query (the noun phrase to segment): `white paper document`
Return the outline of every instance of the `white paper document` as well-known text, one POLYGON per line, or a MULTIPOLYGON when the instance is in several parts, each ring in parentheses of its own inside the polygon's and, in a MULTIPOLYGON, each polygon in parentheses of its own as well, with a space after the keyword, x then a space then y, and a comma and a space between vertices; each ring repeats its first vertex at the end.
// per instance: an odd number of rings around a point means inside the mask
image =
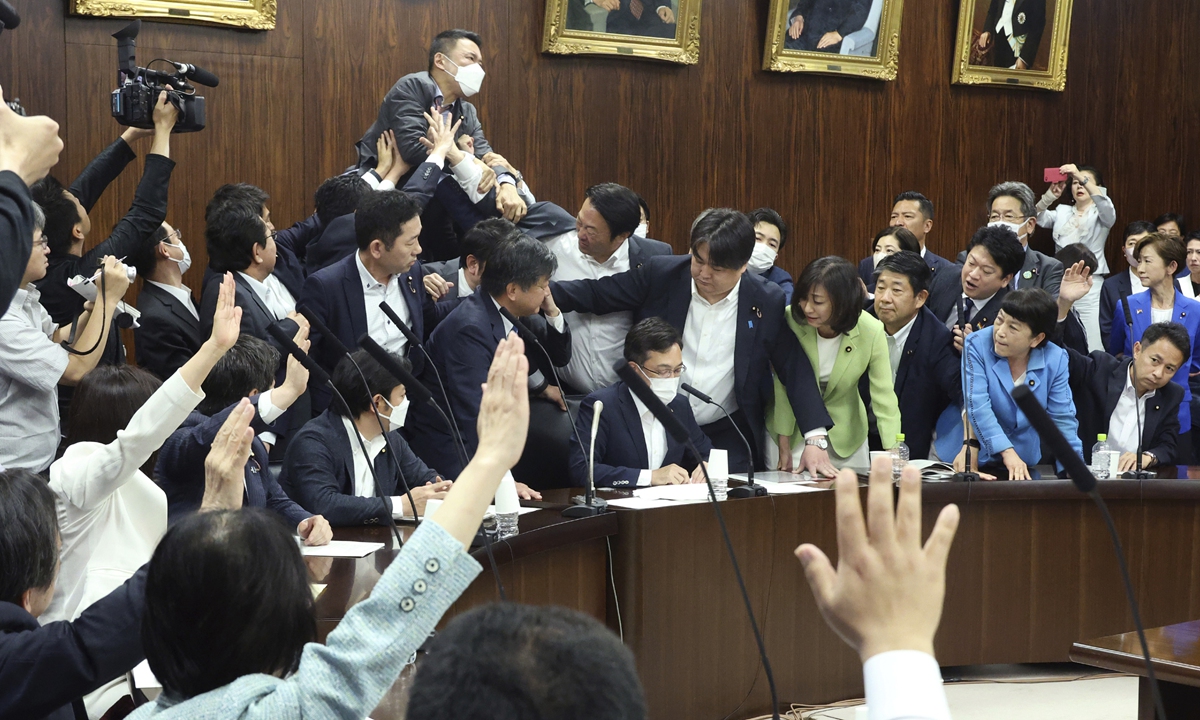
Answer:
POLYGON ((786 483, 781 483, 769 481, 758 481, 756 478, 756 483, 764 487, 770 495, 794 494, 815 492, 828 491, 830 488, 821 488, 806 484, 800 484, 792 482, 786 483))
POLYGON ((309 546, 301 545, 302 556, 360 558, 365 557, 380 549, 385 547, 384 543, 372 542, 340 541, 334 540, 323 546, 309 546))
POLYGON ((704 502, 710 498, 707 483, 690 483, 688 484, 654 486, 634 490, 635 497, 650 500, 665 500, 679 502, 704 502))

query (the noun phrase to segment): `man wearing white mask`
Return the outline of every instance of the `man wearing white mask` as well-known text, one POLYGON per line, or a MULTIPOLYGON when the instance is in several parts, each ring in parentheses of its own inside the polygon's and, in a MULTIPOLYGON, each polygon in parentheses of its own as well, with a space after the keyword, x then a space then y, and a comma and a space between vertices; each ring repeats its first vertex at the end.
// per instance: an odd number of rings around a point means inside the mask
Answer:
MULTIPOLYGON (((1014 232, 1024 249, 1025 255, 1023 266, 1013 278, 1009 286, 1010 290, 1034 287, 1042 288, 1053 297, 1057 298, 1064 270, 1061 262, 1027 246, 1036 226, 1037 212, 1035 194, 1025 183, 1009 181, 996 185, 989 191, 988 210, 988 225, 1006 227, 1014 232)), ((965 263, 966 251, 958 255, 958 263, 965 263)))
MULTIPOLYGON (((575 229, 549 239, 547 245, 557 258, 558 265, 551 279, 557 281, 592 279, 614 275, 641 266, 649 257, 673 254, 670 245, 637 234, 641 213, 638 195, 631 190, 615 183, 603 183, 588 188, 575 222, 575 229)), ((570 363, 561 371, 560 378, 568 387, 568 394, 582 395, 611 385, 618 380, 612 366, 620 359, 627 334, 632 324, 632 312, 625 311, 605 315, 571 312, 564 315, 572 331, 572 354, 570 363)))
MULTIPOLYGON (((410 402, 406 395, 406 388, 365 351, 358 350, 338 364, 330 379, 349 407, 335 400, 329 409, 305 425, 288 447, 279 483, 303 508, 326 517, 333 526, 387 524, 389 515, 395 519, 415 517, 411 500, 416 504, 416 515, 424 515, 426 503, 431 499, 442 500, 452 485, 415 455, 398 430, 404 426, 410 402), (388 429, 385 437, 380 423, 388 429)), ((518 494, 524 499, 541 499, 539 494, 518 483, 518 494)), ((393 354, 397 363, 408 369, 408 359, 393 354)))
MULTIPOLYGON (((666 432, 663 426, 622 381, 591 393, 583 402, 577 417, 575 430, 586 447, 590 443, 593 414, 598 402, 602 404, 595 444, 595 486, 621 488, 704 482, 699 459, 666 432)), ((712 443, 696 421, 687 398, 679 393, 684 368, 681 336, 673 326, 661 318, 651 317, 638 322, 626 336, 623 353, 626 362, 683 424, 699 452, 707 458, 712 443)), ((572 483, 576 485, 586 485, 588 462, 576 442, 569 446, 572 483)))
POLYGON ((790 305, 794 286, 792 276, 781 268, 775 265, 778 256, 788 240, 788 227, 780 215, 774 209, 763 207, 752 212, 747 215, 754 224, 756 244, 748 264, 748 270, 760 275, 766 280, 780 286, 785 295, 785 304, 790 305))
MULTIPOLYGON (((429 129, 424 113, 438 112, 449 126, 459 123, 457 134, 471 136, 473 152, 482 167, 484 158, 494 152, 483 133, 476 107, 466 100, 480 92, 485 75, 480 36, 471 31, 457 29, 440 32, 433 40, 429 50, 427 71, 404 75, 385 95, 376 120, 356 145, 359 171, 364 172, 377 166, 377 138, 386 131, 392 130, 401 157, 412 168, 416 168, 427 159, 428 149, 421 141, 429 129)), ((516 189, 519 181, 506 165, 498 163, 484 168, 478 192, 486 194, 492 187, 496 187, 496 209, 514 224, 524 217, 528 207, 516 189)), ((445 207, 436 199, 427 206, 422 218, 423 230, 421 240, 429 260, 443 260, 457 256, 453 231, 445 207)))
POLYGON ((161 378, 169 378, 198 352, 204 339, 193 291, 182 281, 191 266, 191 256, 180 232, 164 222, 155 233, 152 243, 145 245, 129 258, 138 275, 145 280, 137 299, 137 307, 141 315, 134 331, 137 364, 161 378))

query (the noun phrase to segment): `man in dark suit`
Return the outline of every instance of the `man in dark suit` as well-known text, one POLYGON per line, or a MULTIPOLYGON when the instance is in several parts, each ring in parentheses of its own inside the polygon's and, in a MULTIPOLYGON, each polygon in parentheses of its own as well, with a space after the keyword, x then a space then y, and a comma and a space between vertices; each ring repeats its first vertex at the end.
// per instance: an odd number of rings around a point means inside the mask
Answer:
POLYGON ((666 38, 672 38, 676 36, 677 23, 672 4, 669 0, 619 0, 616 9, 609 12, 606 23, 606 33, 666 38))
POLYGON ((1038 54, 1046 22, 1046 0, 1015 0, 1011 6, 1004 0, 991 0, 978 43, 980 49, 985 50, 994 43, 993 65, 997 67, 1023 70, 1032 69, 1038 54))
MULTIPOLYGON (((444 498, 450 485, 414 454, 398 430, 404 425, 410 402, 406 396, 406 388, 364 350, 354 351, 354 362, 344 356, 332 373, 332 383, 350 407, 337 403, 303 427, 288 448, 279 484, 305 508, 328 519, 333 526, 388 524, 389 516, 413 518, 423 514, 427 500, 444 498), (389 428, 386 441, 375 413, 389 428), (404 495, 406 490, 411 491, 417 513, 404 495), (363 457, 360 439, 370 457, 363 457)), ((396 361, 407 368, 408 361, 398 355, 396 361)))
POLYGON ((749 270, 758 274, 766 280, 779 286, 784 292, 785 304, 790 305, 794 288, 794 284, 792 276, 776 264, 778 254, 786 244, 788 239, 788 226, 781 216, 773 209, 764 207, 749 213, 749 217, 755 228, 756 245, 749 262, 749 270))
MULTIPOLYGON (((550 278, 556 268, 556 259, 541 242, 515 231, 496 242, 478 290, 459 304, 430 335, 430 353, 446 384, 452 412, 469 456, 477 446, 476 424, 482 393, 481 384, 485 382, 495 348, 513 329, 511 321, 501 312, 502 308, 535 335, 550 357, 546 358, 541 349, 528 342, 525 351, 530 361, 530 393, 565 409, 562 393, 553 383, 554 373, 547 360, 556 367, 563 367, 570 361, 572 351, 570 331, 549 290, 550 278)), ((450 476, 456 476, 463 468, 447 429, 440 423, 419 423, 412 428, 412 448, 427 464, 450 476)))
MULTIPOLYGON (((1017 182, 1005 182, 995 186, 990 190, 988 206, 989 225, 1007 227, 1015 232, 1024 250, 1025 256, 1021 268, 1013 279, 1009 289, 1020 289, 1030 287, 1042 288, 1056 299, 1064 270, 1062 263, 1054 258, 1028 247, 1028 241, 1036 227, 1036 206, 1033 192, 1026 184, 1017 182)), ((960 264, 965 263, 966 251, 959 253, 957 260, 960 264)))
POLYGON ((994 320, 1005 295, 1009 292, 1012 281, 1025 259, 1024 251, 1014 232, 1006 227, 985 226, 976 231, 968 246, 963 265, 956 265, 935 274, 930 286, 930 294, 927 306, 939 320, 955 334, 955 348, 961 353, 965 327, 969 325, 968 332, 990 326, 994 320))
MULTIPOLYGON (((952 333, 926 306, 929 295, 928 288, 932 275, 926 263, 916 253, 903 251, 883 258, 880 262, 874 287, 873 313, 884 323, 893 371, 894 388, 902 416, 901 425, 912 459, 925 459, 929 457, 933 431, 939 417, 949 406, 962 407, 961 362, 955 350, 952 333)), ((869 384, 865 377, 860 383, 860 394, 869 399, 869 384)))
MULTIPOLYGON (((575 432, 585 448, 590 446, 592 421, 596 403, 601 401, 602 407, 595 443, 595 462, 594 479, 596 487, 628 487, 705 482, 699 467, 711 448, 710 441, 697 424, 687 399, 678 392, 683 369, 682 340, 678 331, 663 319, 652 316, 641 321, 628 332, 623 357, 689 431, 693 443, 704 458, 692 457, 683 445, 671 437, 623 381, 592 392, 582 403, 576 421, 575 432)), ((571 443, 569 450, 572 481, 575 486, 586 486, 590 459, 583 455, 579 443, 571 443)))
MULTIPOLYGON (((934 205, 924 194, 914 191, 907 191, 899 193, 894 200, 889 222, 891 227, 902 226, 910 230, 920 243, 921 255, 935 275, 941 267, 949 267, 954 264, 929 250, 926 245, 927 234, 932 230, 934 222, 934 205)), ((873 286, 875 265, 873 256, 869 256, 860 261, 858 268, 858 274, 869 288, 873 286)))
POLYGON ((140 313, 139 326, 134 330, 137 365, 164 379, 169 378, 198 351, 203 341, 197 307, 192 291, 181 280, 191 265, 191 255, 179 232, 164 222, 153 236, 154 244, 143 247, 129 258, 144 283, 138 296, 137 307, 140 313))
POLYGON ((1113 273, 1102 282, 1099 316, 1100 328, 1104 347, 1108 347, 1112 331, 1113 315, 1118 301, 1128 298, 1131 294, 1145 290, 1136 274, 1136 261, 1133 254, 1139 241, 1150 234, 1156 232, 1155 224, 1145 221, 1133 221, 1125 227, 1123 243, 1124 256, 1130 266, 1127 271, 1113 273))
MULTIPOLYGON (((285 494, 270 470, 267 449, 258 434, 271 429, 271 423, 303 394, 309 374, 295 358, 289 358, 287 378, 283 384, 276 388, 274 377, 280 356, 272 346, 252 336, 240 335, 237 342, 218 362, 202 385, 206 397, 162 446, 154 470, 154 479, 167 495, 169 521, 174 522, 184 515, 200 508, 205 488, 204 459, 230 413, 237 409, 242 398, 249 397, 256 410, 251 425, 255 434, 244 470, 244 505, 251 507, 268 508, 296 527, 301 538, 309 545, 325 545, 333 537, 328 523, 323 517, 309 513, 285 494)), ((305 351, 309 345, 305 330, 295 336, 295 343, 305 351)))
MULTIPOLYGON (((633 311, 634 322, 659 315, 681 332, 684 340, 685 380, 726 408, 751 442, 755 468, 766 467, 762 452, 765 435, 765 406, 774 399, 770 380, 772 367, 784 383, 800 429, 807 433, 831 426, 813 371, 795 335, 783 323, 784 302, 781 288, 746 270, 755 242, 754 228, 746 214, 726 209, 710 209, 693 223, 690 256, 662 256, 650 258, 640 267, 610 277, 553 284, 554 300, 566 311, 600 314, 633 311)), ((740 435, 720 411, 693 400, 691 409, 715 447, 728 450, 730 469, 738 472, 750 464, 740 435)), ((809 437, 802 466, 813 472, 828 465, 827 439, 824 435, 809 437)))
MULTIPOLYGON (((493 150, 484 135, 475 107, 465 100, 479 91, 483 78, 481 39, 476 33, 463 30, 448 30, 440 33, 434 38, 429 51, 427 72, 413 73, 400 78, 384 97, 376 120, 356 145, 359 170, 374 167, 377 161, 376 143, 382 132, 393 131, 399 152, 409 166, 416 168, 426 159, 428 149, 420 140, 427 135, 428 125, 425 115, 434 108, 451 128, 461 120, 457 134, 472 137, 474 155, 481 160, 493 150)), ((447 212, 439 201, 428 205, 423 217, 424 232, 421 239, 430 260, 444 260, 456 255, 456 237, 447 212)), ((517 179, 502 165, 498 164, 488 169, 489 179, 494 175, 497 186, 496 204, 509 220, 516 222, 527 212, 527 205, 516 190, 517 179)))
POLYGON ((863 28, 869 15, 871 4, 868 0, 792 0, 788 18, 788 29, 785 39, 785 49, 828 52, 835 54, 840 53, 843 37, 863 28))

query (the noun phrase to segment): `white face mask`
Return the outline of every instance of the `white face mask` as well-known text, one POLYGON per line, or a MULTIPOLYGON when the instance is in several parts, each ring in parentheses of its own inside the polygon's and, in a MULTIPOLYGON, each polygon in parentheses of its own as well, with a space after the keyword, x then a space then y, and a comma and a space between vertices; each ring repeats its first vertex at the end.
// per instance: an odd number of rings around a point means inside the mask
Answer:
POLYGON ((392 411, 389 415, 381 414, 381 418, 388 421, 389 432, 397 430, 404 426, 408 410, 411 403, 407 396, 398 406, 393 405, 384 397, 384 401, 392 411))
POLYGON ((1015 223, 1004 221, 995 221, 989 223, 989 227, 1006 227, 1013 231, 1018 236, 1018 240, 1024 242, 1025 235, 1021 234, 1020 230, 1024 225, 1024 223, 1015 223))
POLYGON ((179 265, 180 274, 186 274, 191 266, 192 260, 187 246, 181 243, 178 245, 168 243, 169 246, 173 248, 181 249, 183 253, 182 258, 178 260, 168 254, 168 258, 179 265))
POLYGON ((754 272, 760 274, 770 269, 773 265, 777 257, 777 251, 765 243, 756 243, 753 251, 748 263, 749 268, 754 272))
POLYGON ((872 255, 873 261, 873 267, 877 268, 879 263, 883 258, 887 256, 887 253, 883 252, 877 252, 872 255))
POLYGON ((648 376, 644 369, 638 368, 654 393, 664 404, 668 404, 673 401, 678 393, 679 387, 681 382, 681 378, 657 378, 648 376))
POLYGON ((648 223, 643 222, 638 225, 633 234, 643 238, 647 237, 648 231, 648 223))
POLYGON ((486 73, 480 64, 477 63, 464 66, 459 66, 447 57, 447 61, 456 67, 457 72, 454 76, 460 87, 465 97, 470 97, 478 93, 486 73))

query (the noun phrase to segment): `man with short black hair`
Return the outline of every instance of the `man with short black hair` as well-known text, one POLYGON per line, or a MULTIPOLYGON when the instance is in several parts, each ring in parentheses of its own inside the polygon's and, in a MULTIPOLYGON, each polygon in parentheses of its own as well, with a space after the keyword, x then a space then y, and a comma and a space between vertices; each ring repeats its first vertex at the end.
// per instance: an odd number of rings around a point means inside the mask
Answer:
MULTIPOLYGON (((881 259, 877 269, 872 312, 883 322, 886 331, 895 392, 901 412, 901 427, 912 458, 925 459, 929 457, 933 439, 933 431, 939 417, 950 407, 962 408, 961 362, 954 348, 953 335, 926 305, 929 295, 928 288, 932 274, 926 262, 917 253, 902 251, 881 259)), ((869 384, 865 376, 859 386, 863 397, 869 397, 869 384)))
POLYGON ((1113 314, 1118 302, 1127 299, 1130 295, 1142 292, 1145 288, 1136 272, 1137 262, 1135 250, 1139 242, 1147 236, 1157 231, 1154 223, 1143 221, 1134 221, 1127 225, 1123 234, 1123 254, 1130 267, 1126 272, 1114 272, 1102 282, 1099 316, 1100 330, 1104 347, 1108 347, 1112 330, 1113 314))
POLYGON ((1012 279, 1019 271, 1025 259, 1024 249, 1012 229, 988 225, 977 230, 968 245, 963 264, 954 266, 954 271, 948 270, 936 273, 930 286, 929 309, 949 328, 955 333, 955 344, 960 354, 965 333, 990 326, 999 310, 1004 297, 1011 290, 1012 279))
MULTIPOLYGON (((745 213, 721 208, 706 210, 693 222, 690 255, 652 257, 640 267, 605 278, 553 283, 553 296, 564 310, 599 314, 633 311, 635 322, 655 315, 665 318, 683 337, 684 380, 721 404, 751 441, 753 458, 747 456, 740 434, 720 410, 692 398, 690 402, 696 418, 714 446, 728 451, 731 471, 743 471, 752 461, 757 469, 765 468, 765 407, 774 400, 769 376, 773 368, 786 388, 799 428, 807 434, 831 426, 813 370, 795 335, 783 326, 783 291, 777 286, 746 270, 755 245, 754 227, 745 213)), ((812 471, 828 462, 826 436, 814 434, 805 450, 803 467, 812 471)))
POLYGON ((1153 223, 1158 233, 1178 237, 1182 237, 1187 234, 1187 224, 1183 215, 1171 212, 1167 212, 1157 217, 1153 223))
MULTIPOLYGON (((586 447, 590 441, 595 403, 601 402, 602 406, 594 449, 594 482, 597 487, 627 488, 705 481, 699 464, 706 459, 711 446, 709 439, 697 424, 687 399, 678 392, 683 371, 682 340, 678 331, 662 318, 650 317, 640 321, 627 333, 622 357, 689 432, 692 442, 703 457, 694 457, 686 447, 667 434, 663 426, 623 381, 590 393, 584 400, 578 413, 574 431, 586 447)), ((583 455, 579 443, 571 443, 569 450, 573 486, 587 486, 589 459, 583 455)))
POLYGON ((780 267, 775 264, 778 256, 788 241, 788 226, 780 215, 771 208, 763 207, 753 211, 748 215, 755 228, 756 245, 749 262, 749 270, 760 275, 769 282, 775 283, 783 290, 786 304, 791 305, 794 284, 792 276, 780 267))
MULTIPOLYGON (((990 189, 988 202, 989 226, 1006 227, 1014 232, 1024 251, 1023 265, 1013 278, 1009 289, 1036 287, 1046 290, 1052 298, 1056 298, 1064 269, 1061 263, 1051 257, 1028 247, 1028 242, 1037 226, 1037 210, 1034 193, 1026 184, 1018 182, 1003 182, 990 189)), ((965 251, 958 255, 958 263, 965 263, 965 251)))
POLYGON ((138 295, 137 306, 140 316, 138 327, 134 329, 137 364, 162 379, 169 378, 199 350, 203 340, 197 306, 191 289, 183 284, 182 276, 191 268, 190 252, 178 230, 164 222, 152 236, 153 244, 143 247, 130 258, 144 284, 138 295))
MULTIPOLYGON (((564 281, 606 277, 641 266, 650 257, 671 254, 671 247, 659 241, 645 239, 634 234, 640 220, 640 209, 636 192, 615 183, 602 183, 588 188, 575 221, 575 229, 548 240, 547 245, 557 258, 558 266, 551 280, 564 281)), ((632 323, 632 313, 626 312, 598 315, 576 312, 565 315, 572 330, 573 351, 571 361, 560 375, 572 394, 585 394, 611 385, 618 381, 612 365, 621 358, 621 350, 632 323)))
MULTIPOLYGON (((932 230, 934 222, 934 204, 922 193, 914 191, 903 191, 895 197, 889 221, 890 227, 904 227, 913 233, 920 245, 920 254, 930 268, 935 274, 940 268, 954 265, 926 248, 926 235, 932 230)), ((858 268, 859 275, 870 288, 872 283, 867 281, 875 273, 876 257, 868 256, 860 261, 858 268)))

